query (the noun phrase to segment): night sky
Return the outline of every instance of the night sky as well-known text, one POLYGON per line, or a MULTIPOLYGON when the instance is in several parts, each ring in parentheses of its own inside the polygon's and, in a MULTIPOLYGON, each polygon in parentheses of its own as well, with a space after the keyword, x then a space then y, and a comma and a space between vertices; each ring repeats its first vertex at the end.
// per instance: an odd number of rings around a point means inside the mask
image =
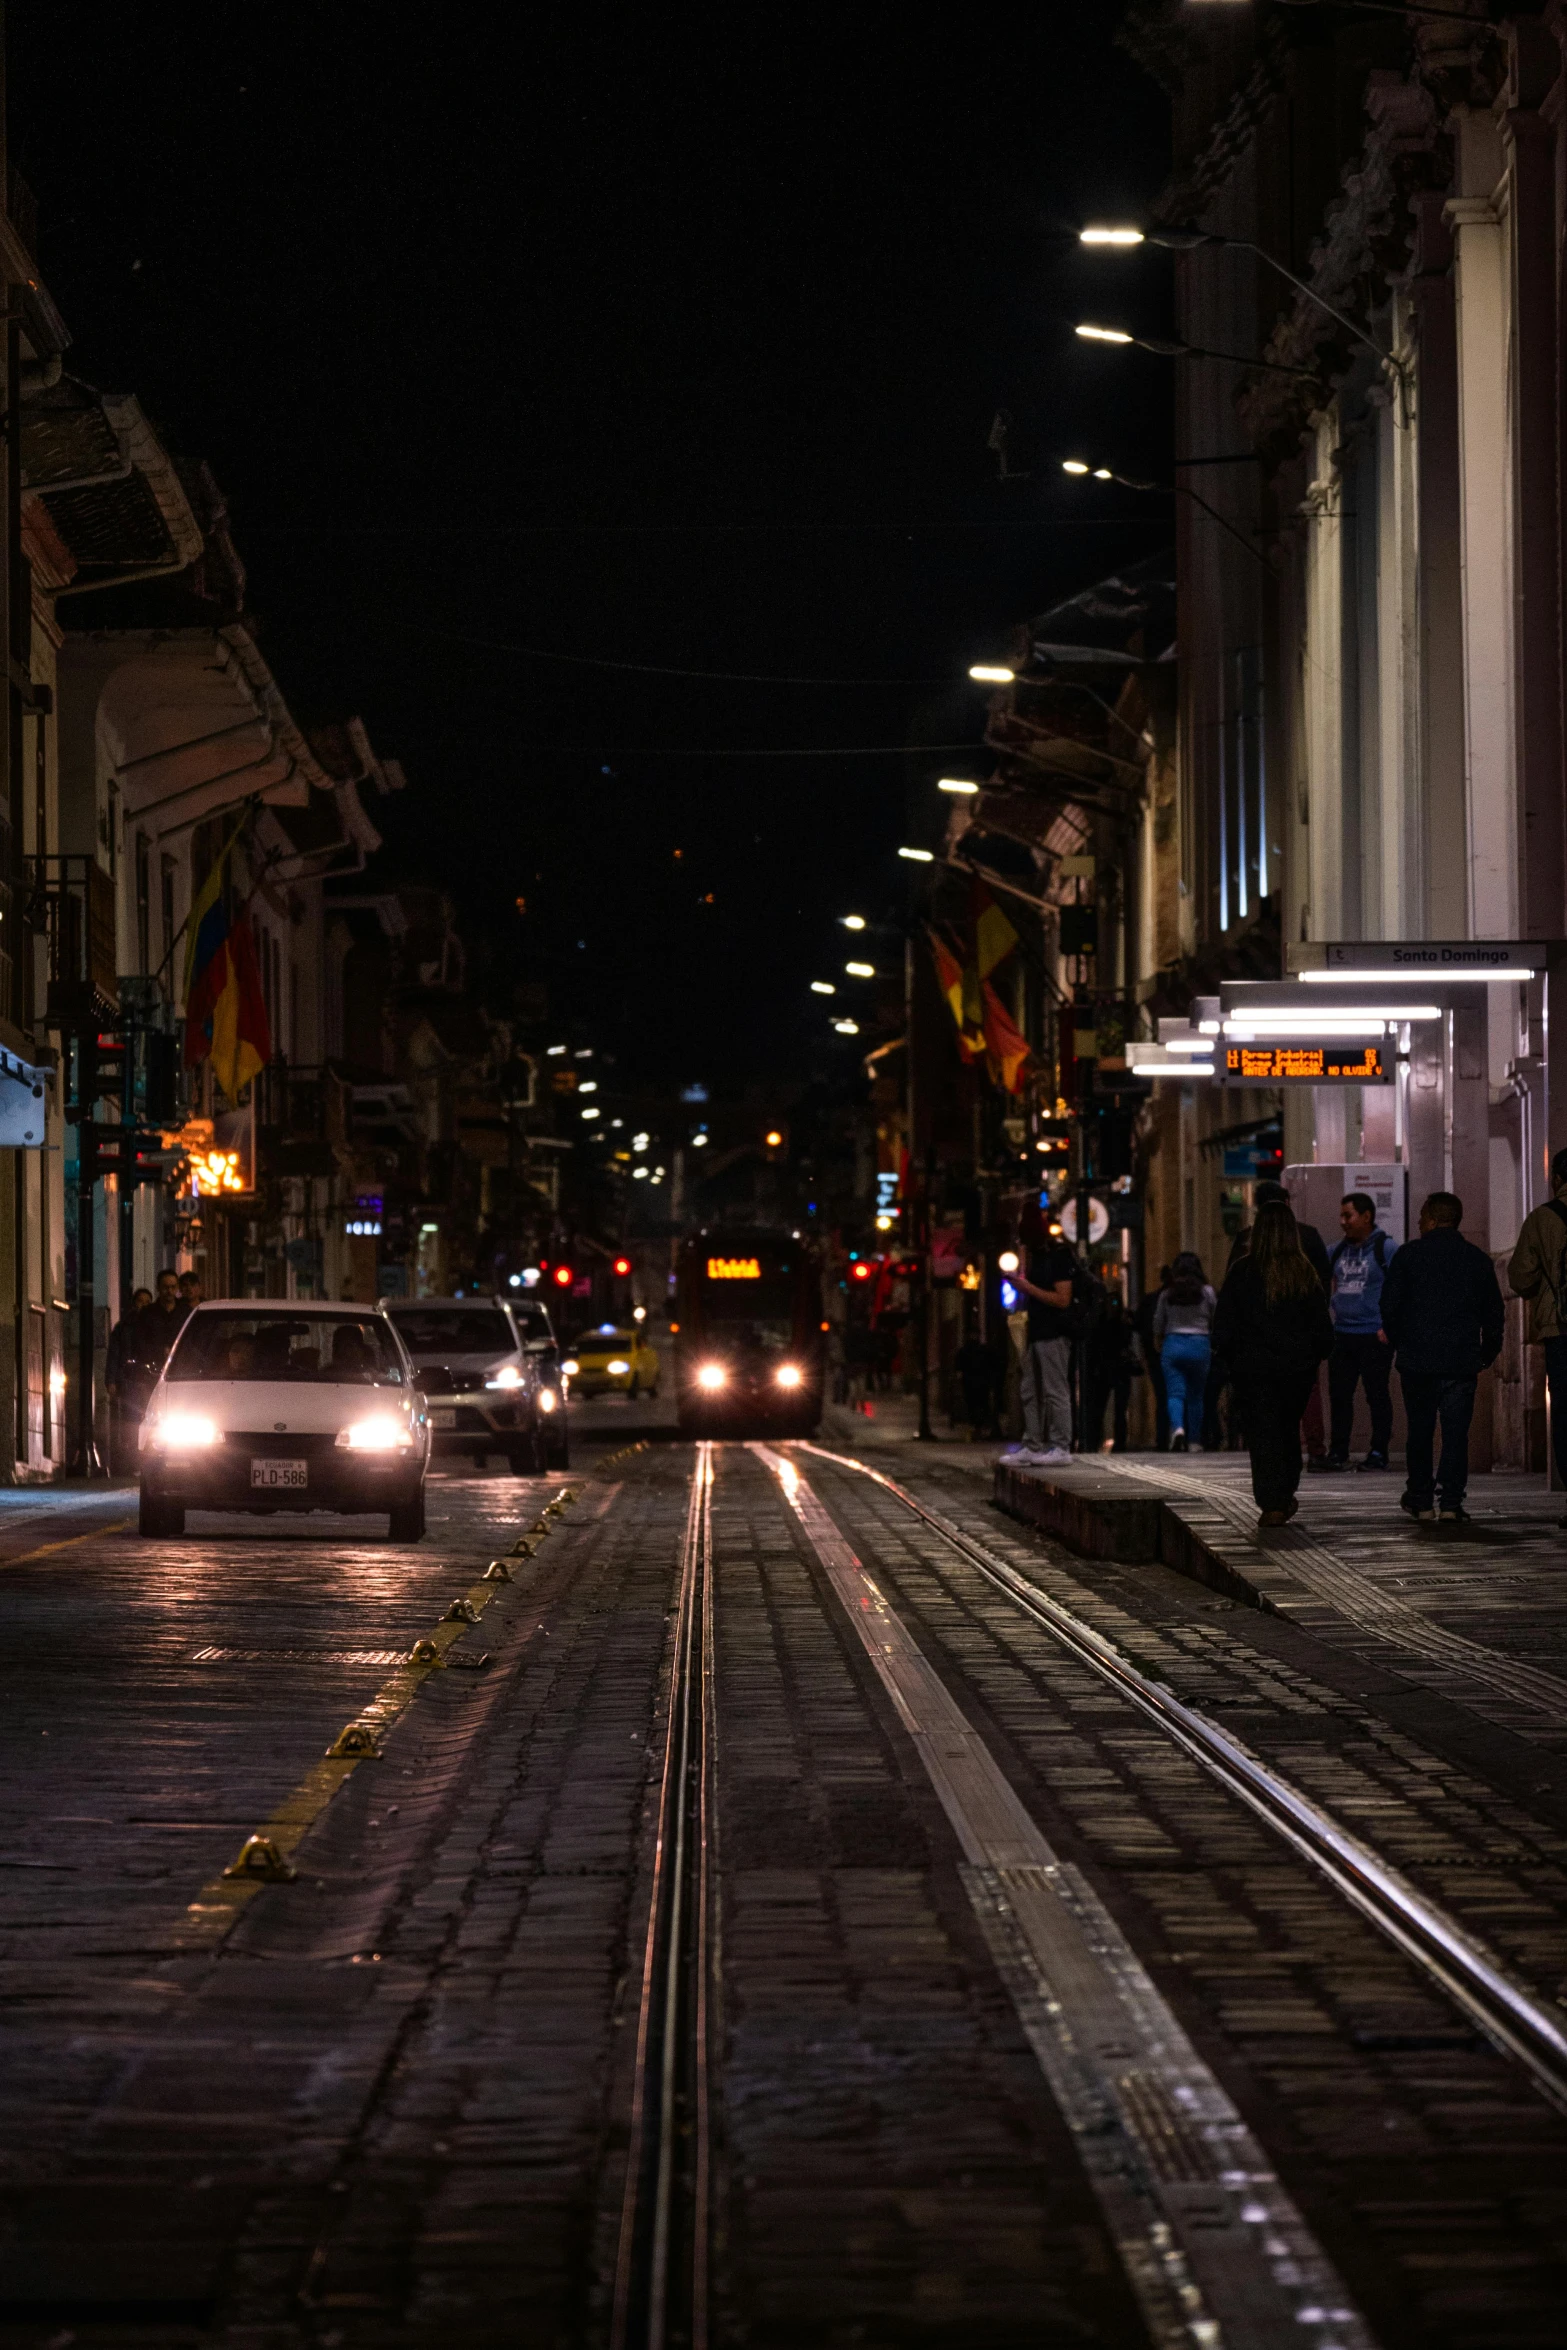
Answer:
POLYGON ((92 8, 37 1, 10 11, 12 155, 39 199, 43 271, 76 339, 67 366, 106 389, 133 390, 176 449, 209 460, 229 499, 266 651, 299 717, 357 713, 411 777, 404 799, 372 809, 389 838, 381 869, 446 882, 498 997, 512 976, 548 979, 554 1025, 650 1081, 703 1076, 720 1086, 849 1058, 805 984, 842 960, 841 910, 901 913, 910 874, 895 846, 938 837, 940 757, 737 755, 977 741, 984 698, 962 678, 1017 619, 1165 541, 1165 503, 1064 482, 1058 461, 1079 451, 1154 471, 1168 464, 1169 361, 1078 343, 1074 319, 1163 323, 1166 259, 1094 260, 1075 246, 1076 225, 1143 206, 1164 178, 1163 98, 1112 42, 1120 7, 825 13, 670 11, 92 8), (998 406, 1034 479, 1002 485, 985 441, 998 406), (810 680, 792 685, 652 674, 593 662, 810 680))

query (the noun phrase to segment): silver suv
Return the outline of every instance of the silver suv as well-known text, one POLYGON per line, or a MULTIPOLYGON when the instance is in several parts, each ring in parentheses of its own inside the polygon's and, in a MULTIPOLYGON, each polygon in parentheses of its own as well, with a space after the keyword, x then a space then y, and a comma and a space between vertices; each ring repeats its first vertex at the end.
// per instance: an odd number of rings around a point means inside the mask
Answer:
POLYGON ((435 1457, 470 1454, 481 1466, 490 1453, 503 1453, 515 1474, 542 1474, 555 1450, 550 1422, 563 1416, 561 1398, 549 1385, 530 1334, 503 1297, 477 1297, 387 1301, 386 1310, 412 1360, 425 1399, 435 1457))

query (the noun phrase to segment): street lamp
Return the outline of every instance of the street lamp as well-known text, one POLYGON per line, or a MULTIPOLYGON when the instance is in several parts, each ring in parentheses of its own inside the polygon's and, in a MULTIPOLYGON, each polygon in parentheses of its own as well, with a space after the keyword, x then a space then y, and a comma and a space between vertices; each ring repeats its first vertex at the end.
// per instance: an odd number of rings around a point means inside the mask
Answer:
POLYGON ((867 927, 866 918, 857 914, 849 914, 840 918, 841 925, 850 930, 856 932, 864 931, 867 927))
POLYGON ((934 862, 934 853, 926 849, 907 846, 899 846, 897 853, 900 858, 910 861, 922 863, 934 862))
POLYGON ((849 961, 844 966, 846 973, 857 978, 874 978, 876 975, 874 966, 862 961, 849 961))
POLYGON ((1199 228, 1160 226, 1144 231, 1128 224, 1084 228, 1078 235, 1082 245, 1126 249, 1147 243, 1178 252, 1190 252, 1206 246, 1248 252, 1291 283, 1305 297, 1376 354, 1379 360, 1393 371, 1402 388, 1407 382, 1405 366, 1367 331, 1298 276, 1268 250, 1253 241, 1199 228))
POLYGON ((1003 685, 1015 682, 1015 672, 1009 666, 978 664, 969 666, 968 675, 972 681, 989 684, 1003 685))
POLYGON ((820 981, 812 981, 810 985, 811 991, 823 995, 833 995, 836 991, 834 984, 820 981))
POLYGON ((939 778, 937 788, 945 793, 963 796, 973 796, 979 793, 981 786, 977 783, 968 779, 939 778))
POLYGON ((834 1021, 833 1026, 837 1034, 849 1036, 860 1034, 859 1024, 854 1020, 845 1018, 834 1021))
POLYGON ((1111 346, 1130 346, 1169 358, 1191 357, 1207 359, 1247 367, 1255 367, 1300 377, 1314 377, 1318 371, 1260 357, 1248 357, 1203 346, 1194 346, 1185 341, 1134 335, 1126 331, 1089 324, 1078 324, 1073 331, 1079 338, 1111 346))
POLYGON ((1062 471, 1073 477, 1091 476, 1096 480, 1114 482, 1135 491, 1179 495, 1188 498, 1240 543, 1252 557, 1268 569, 1266 558, 1233 524, 1194 489, 1184 482, 1162 483, 1125 476, 1107 466, 1090 467, 1085 460, 1071 459, 1062 461, 1062 471))

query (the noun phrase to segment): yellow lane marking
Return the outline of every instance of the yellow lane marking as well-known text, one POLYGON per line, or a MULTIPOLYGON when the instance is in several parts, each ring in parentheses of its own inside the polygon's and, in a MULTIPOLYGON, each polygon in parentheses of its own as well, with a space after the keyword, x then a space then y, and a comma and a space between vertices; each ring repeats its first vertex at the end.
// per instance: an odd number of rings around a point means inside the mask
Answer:
MULTIPOLYGON (((292 1875, 292 1857, 342 1785, 355 1770, 378 1755, 384 1735, 407 1708, 427 1675, 444 1667, 445 1652, 472 1627, 470 1620, 443 1619, 413 1645, 428 1661, 404 1663, 332 1742, 334 1751, 355 1731, 368 1733, 370 1751, 356 1755, 330 1751, 315 1763, 283 1803, 240 1849, 282 1866, 212 1878, 189 1905, 176 1945, 183 1950, 220 1945, 256 1896, 282 1875, 292 1875)), ((505 1586, 481 1578, 462 1595, 477 1620, 505 1586)))
POLYGON ((20 1566, 87 1541, 125 1529, 136 1521, 128 1516, 118 1520, 108 1521, 77 1535, 42 1545, 13 1557, 0 1557, 0 1571, 20 1566))

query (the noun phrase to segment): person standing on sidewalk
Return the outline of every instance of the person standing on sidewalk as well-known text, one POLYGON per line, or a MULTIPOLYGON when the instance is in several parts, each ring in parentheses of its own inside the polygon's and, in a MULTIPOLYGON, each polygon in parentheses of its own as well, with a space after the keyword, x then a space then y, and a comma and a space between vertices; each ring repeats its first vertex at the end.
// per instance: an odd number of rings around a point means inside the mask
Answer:
MULTIPOLYGON (((1567 1491, 1567 1149, 1557 1152, 1551 1161, 1552 1201, 1532 1210, 1523 1222, 1508 1268, 1509 1285, 1514 1294, 1529 1301, 1529 1342, 1543 1345, 1550 1410, 1551 1443, 1559 1485, 1567 1491)), ((1567 1529, 1567 1514, 1557 1524, 1567 1529)))
POLYGON ((1468 1437, 1479 1373, 1500 1354, 1504 1329, 1504 1304, 1491 1257, 1461 1235, 1462 1202, 1450 1192, 1434 1192, 1424 1201, 1419 1218, 1419 1238, 1399 1250, 1388 1268, 1381 1297, 1382 1323, 1395 1352, 1407 1416, 1407 1483, 1400 1503, 1407 1513, 1423 1521, 1467 1522, 1468 1437), (1442 1431, 1439 1481, 1432 1468, 1437 1421, 1442 1431))
POLYGON ((1169 1281, 1159 1296, 1152 1330, 1165 1381, 1172 1453, 1189 1450, 1188 1418, 1200 1436, 1211 1355, 1211 1330, 1216 1301, 1215 1292, 1208 1283, 1199 1256, 1186 1250, 1175 1257, 1169 1281))
MULTIPOLYGON (((1328 1434, 1324 1419, 1319 1380, 1313 1379, 1308 1390, 1302 1417, 1302 1434, 1305 1444, 1308 1469, 1316 1474, 1330 1469, 1328 1434)), ((1300 1245, 1327 1295, 1332 1284, 1327 1250, 1317 1226, 1296 1219, 1300 1245)), ((1261 1179, 1255 1186, 1256 1209, 1272 1204, 1291 1205, 1291 1194, 1285 1185, 1273 1179, 1261 1179)), ((1227 1264, 1232 1270, 1250 1245, 1252 1227, 1245 1227, 1235 1238, 1227 1264)))
POLYGON ((1021 1369, 1020 1394, 1025 1430, 1023 1443, 1002 1457, 1053 1466, 1071 1460, 1072 1414, 1070 1367, 1072 1332, 1071 1308, 1076 1257, 1064 1240, 1051 1240, 1037 1208, 1026 1219, 1022 1236, 1025 1254, 1017 1279, 1027 1302, 1027 1334, 1021 1369))
POLYGON ((1327 1368, 1331 1417, 1330 1466, 1343 1469, 1349 1462, 1356 1386, 1364 1383, 1371 1424, 1370 1447, 1361 1468, 1370 1471, 1386 1471, 1392 1430, 1391 1376, 1392 1351, 1382 1330, 1381 1299, 1386 1270, 1397 1246, 1376 1224, 1375 1201, 1359 1191, 1342 1199, 1340 1221, 1344 1236, 1330 1256, 1330 1306, 1335 1336, 1327 1368))
POLYGON ((1213 1325, 1214 1350, 1227 1367, 1241 1410, 1250 1455, 1253 1490, 1263 1526, 1281 1526, 1296 1512, 1301 1463, 1301 1420, 1307 1396, 1332 1345, 1333 1330, 1324 1287, 1302 1246, 1299 1228, 1287 1202, 1274 1200, 1259 1205, 1247 1250, 1231 1267, 1219 1297, 1213 1325))

